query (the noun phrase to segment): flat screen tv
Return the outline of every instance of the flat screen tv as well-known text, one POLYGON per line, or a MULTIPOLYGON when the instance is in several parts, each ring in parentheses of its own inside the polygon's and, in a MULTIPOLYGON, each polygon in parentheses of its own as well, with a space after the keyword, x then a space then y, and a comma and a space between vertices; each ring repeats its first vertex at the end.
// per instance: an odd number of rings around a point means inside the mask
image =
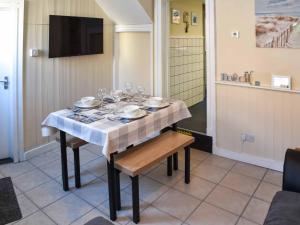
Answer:
POLYGON ((103 54, 103 19, 97 18, 75 17, 68 16, 64 16, 50 15, 49 42, 49 58, 86 55, 99 54, 103 54))

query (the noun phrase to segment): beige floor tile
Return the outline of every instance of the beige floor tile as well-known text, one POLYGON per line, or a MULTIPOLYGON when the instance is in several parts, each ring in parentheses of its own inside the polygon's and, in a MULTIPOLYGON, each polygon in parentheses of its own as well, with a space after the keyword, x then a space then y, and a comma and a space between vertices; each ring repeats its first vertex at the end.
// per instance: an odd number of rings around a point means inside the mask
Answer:
POLYGON ((38 209, 27 197, 22 194, 23 195, 18 195, 17 198, 21 211, 23 218, 28 216, 29 215, 33 214, 34 212, 38 211, 38 209))
POLYGON ((270 183, 262 182, 256 192, 254 196, 259 199, 269 202, 271 202, 275 194, 279 191, 281 191, 281 187, 276 185, 274 185, 270 183))
MULTIPOLYGON (((169 187, 150 178, 146 177, 142 177, 139 181, 139 184, 140 198, 145 201, 149 203, 151 203, 157 199, 164 193, 169 190, 170 187, 169 187)), ((132 191, 131 190, 131 185, 129 185, 125 190, 127 193, 131 195, 132 191)))
POLYGON ((201 151, 196 149, 192 149, 191 152, 191 159, 201 161, 205 160, 205 159, 211 155, 211 154, 204 151, 201 151))
POLYGON ((30 198, 39 208, 42 208, 54 202, 68 194, 69 194, 69 192, 65 192, 60 184, 59 184, 53 180, 49 182, 48 182, 37 187, 33 189, 26 193, 26 196, 30 198))
POLYGON ((44 213, 45 213, 53 220, 58 224, 60 225, 64 225, 69 224, 74 221, 76 220, 91 210, 92 210, 92 206, 88 204, 73 194, 70 194, 65 197, 59 200, 43 209, 44 213))
POLYGON ((203 163, 203 164, 208 165, 220 167, 227 170, 231 169, 236 163, 236 161, 222 157, 214 155, 210 155, 203 163))
POLYGON ((264 181, 267 182, 271 183, 278 186, 282 187, 282 173, 277 171, 269 170, 268 171, 264 178, 264 181))
POLYGON ((60 152, 58 151, 51 151, 47 152, 32 158, 28 161, 38 167, 43 166, 41 165, 46 165, 54 161, 60 161, 60 152))
MULTIPOLYGON (((121 173, 120 176, 120 186, 121 190, 128 187, 131 183, 131 180, 129 176, 123 173, 121 173)), ((106 183, 108 179, 107 177, 107 174, 105 174, 101 177, 102 181, 103 179, 106 183)))
POLYGON ((260 181, 254 178, 249 177, 235 173, 229 172, 226 176, 222 181, 220 184, 231 189, 241 192, 245 194, 252 195, 256 189, 260 181))
POLYGON ((105 157, 100 157, 88 163, 82 167, 82 171, 88 170, 90 172, 95 176, 97 177, 101 177, 102 176, 106 173, 107 169, 107 159, 106 161, 105 157))
POLYGON ((221 186, 217 186, 213 191, 206 199, 205 201, 213 205, 221 208, 231 212, 236 215, 240 215, 243 211, 249 201, 250 197, 244 194, 229 189, 221 186))
POLYGON ((17 225, 55 225, 55 223, 47 216, 42 212, 40 211, 37 212, 14 224, 17 225))
POLYGON ((257 225, 257 223, 252 222, 244 218, 240 218, 237 224, 238 225, 257 225))
POLYGON ((221 209, 204 202, 193 213, 188 219, 186 223, 190 225, 233 225, 237 222, 238 218, 237 216, 221 209))
POLYGON ((206 198, 207 196, 212 190, 215 186, 215 184, 206 180, 199 178, 196 176, 192 175, 191 177, 190 184, 185 184, 184 182, 180 181, 174 185, 174 188, 178 190, 191 195, 197 198, 202 200, 206 198))
MULTIPOLYGON (((81 179, 81 183, 82 187, 86 186, 87 185, 96 179, 98 178, 93 174, 86 170, 85 171, 81 171, 80 175, 81 179)), ((75 177, 74 172, 73 170, 71 174, 69 174, 69 187, 71 191, 76 190, 75 185, 75 177)), ((60 176, 55 179, 58 183, 62 184, 62 177, 60 176)))
POLYGON ((179 170, 177 171, 173 171, 173 175, 169 177, 168 175, 167 177, 167 169, 166 165, 160 165, 160 166, 150 172, 147 176, 152 178, 153 179, 157 181, 165 184, 169 186, 173 186, 178 181, 183 178, 184 174, 183 172, 179 170))
MULTIPOLYGON (((145 209, 146 210, 142 212, 141 217, 140 225, 181 225, 182 223, 181 221, 159 210, 151 206, 149 208, 145 209)), ((135 223, 131 222, 130 221, 129 225, 135 225, 135 223)))
POLYGON ((264 221, 268 211, 269 207, 270 204, 261 200, 254 198, 253 197, 249 203, 244 213, 243 212, 243 217, 251 221, 253 221, 259 224, 263 224, 264 221))
POLYGON ((34 170, 29 172, 12 179, 15 186, 24 192, 28 191, 42 184, 50 181, 51 179, 50 177, 44 174, 44 173, 37 169, 34 170))
POLYGON ((76 195, 82 199, 83 199, 95 207, 99 206, 102 203, 108 199, 108 190, 107 183, 104 182, 98 178, 99 179, 95 180, 87 185, 84 186, 79 189, 75 190, 74 193, 76 195))
MULTIPOLYGON (((52 178, 58 178, 56 177, 61 176, 61 163, 59 159, 48 164, 43 165, 39 167, 42 171, 52 178)), ((74 174, 74 165, 72 163, 68 162, 68 170, 69 176, 75 175, 74 174)))
MULTIPOLYGON (((191 158, 190 164, 191 170, 192 170, 201 164, 201 161, 196 160, 192 160, 191 158)), ((186 170, 185 169, 185 164, 184 159, 179 159, 178 162, 178 169, 182 171, 186 170)), ((167 165, 167 163, 165 160, 164 164, 167 165)))
MULTIPOLYGON (((85 149, 81 149, 79 150, 80 154, 80 165, 82 166, 89 162, 94 160, 100 157, 100 156, 89 151, 85 149)), ((69 150, 71 151, 68 151, 68 160, 73 163, 74 163, 74 155, 73 150, 69 150)))
MULTIPOLYGON (((122 191, 121 194, 121 202, 122 210, 118 212, 117 222, 121 224, 121 225, 128 224, 131 220, 132 222, 132 196, 124 191, 122 191)), ((104 203, 99 206, 98 205, 98 209, 106 215, 109 216, 109 201, 105 201, 104 203)), ((142 213, 145 208, 149 207, 149 203, 146 202, 140 199, 140 213, 142 213)))
POLYGON ((219 183, 225 176, 227 172, 225 169, 214 166, 208 165, 204 165, 203 163, 191 171, 192 174, 199 177, 215 183, 219 183))
MULTIPOLYGON (((88 213, 71 224, 72 225, 83 225, 95 218, 98 217, 102 217, 110 221, 110 219, 104 214, 97 209, 94 209, 88 213)), ((111 221, 113 224, 118 225, 120 225, 116 222, 113 222, 111 221)), ((101 225, 100 223, 99 225, 101 225)))
POLYGON ((232 171, 233 172, 248 176, 261 180, 265 174, 267 170, 268 169, 266 169, 262 167, 255 166, 250 164, 238 162, 233 168, 232 171))
POLYGON ((28 162, 23 162, 19 163, 12 163, 8 164, 0 165, 0 170, 2 174, 6 177, 11 177, 13 178, 28 172, 34 170, 35 168, 33 165, 28 162))
POLYGON ((193 212, 200 203, 200 200, 196 200, 196 199, 190 196, 176 190, 171 189, 160 197, 160 198, 153 203, 153 206, 183 221, 193 212))

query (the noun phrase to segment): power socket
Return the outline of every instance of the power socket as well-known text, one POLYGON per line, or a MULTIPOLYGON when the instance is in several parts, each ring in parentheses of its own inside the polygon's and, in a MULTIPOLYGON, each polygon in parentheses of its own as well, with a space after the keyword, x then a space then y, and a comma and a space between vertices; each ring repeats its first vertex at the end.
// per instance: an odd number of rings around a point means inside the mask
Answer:
POLYGON ((250 134, 244 133, 242 133, 241 136, 241 142, 246 143, 244 142, 253 143, 255 142, 255 136, 250 134))

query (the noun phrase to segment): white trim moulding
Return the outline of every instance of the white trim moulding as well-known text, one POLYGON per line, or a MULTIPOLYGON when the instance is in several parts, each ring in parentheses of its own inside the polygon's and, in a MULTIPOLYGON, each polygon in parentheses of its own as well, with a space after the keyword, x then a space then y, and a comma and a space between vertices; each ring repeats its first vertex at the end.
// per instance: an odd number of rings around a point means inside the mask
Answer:
POLYGON ((126 32, 152 32, 153 30, 153 25, 151 24, 145 24, 143 25, 115 25, 115 32, 119 33, 126 32))

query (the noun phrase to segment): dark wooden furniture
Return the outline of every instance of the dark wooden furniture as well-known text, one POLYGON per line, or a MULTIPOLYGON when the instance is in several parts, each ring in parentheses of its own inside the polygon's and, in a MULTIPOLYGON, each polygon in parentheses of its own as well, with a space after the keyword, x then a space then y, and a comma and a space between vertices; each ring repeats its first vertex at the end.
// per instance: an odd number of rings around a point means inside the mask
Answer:
POLYGON ((69 189, 68 177, 67 158, 67 147, 71 148, 73 150, 74 158, 75 181, 75 185, 76 189, 81 187, 80 170, 80 157, 79 148, 82 146, 87 144, 88 143, 78 138, 68 135, 66 135, 66 133, 61 131, 60 133, 60 137, 57 137, 56 140, 57 141, 61 143, 61 157, 62 171, 63 189, 66 191, 70 190, 69 189))

